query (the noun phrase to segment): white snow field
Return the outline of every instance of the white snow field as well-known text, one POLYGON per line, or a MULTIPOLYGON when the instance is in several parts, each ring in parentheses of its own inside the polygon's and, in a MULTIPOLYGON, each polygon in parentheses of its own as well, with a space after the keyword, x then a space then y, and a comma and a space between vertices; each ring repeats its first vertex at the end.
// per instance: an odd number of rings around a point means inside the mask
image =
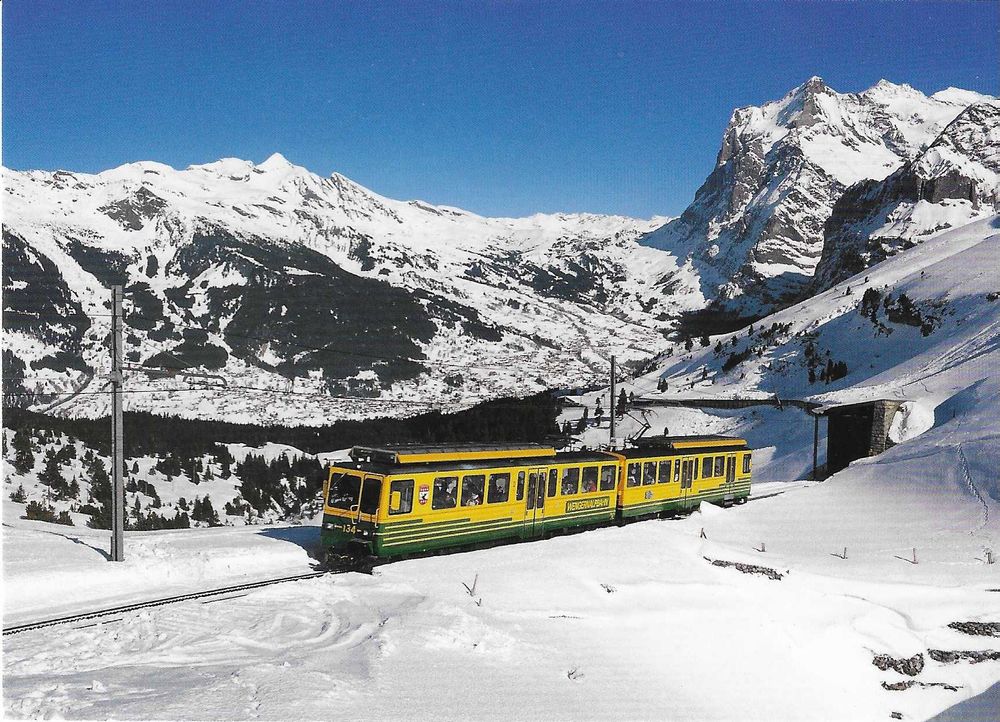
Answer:
MULTIPOLYGON (((654 431, 743 433, 757 450, 755 501, 729 510, 709 506, 685 519, 643 522, 536 542, 395 563, 376 568, 374 576, 346 573, 3 637, 4 714, 9 718, 138 719, 438 719, 924 720, 958 704, 1000 719, 995 691, 1000 669, 1000 561, 1000 497, 1000 298, 1000 232, 994 218, 937 236, 865 272, 868 284, 896 297, 904 290, 919 306, 941 315, 930 335, 897 323, 888 335, 856 311, 866 284, 858 278, 784 311, 757 325, 792 324, 764 349, 724 374, 712 348, 718 340, 743 350, 748 331, 711 339, 711 346, 662 358, 655 370, 625 386, 641 397, 781 395, 831 403, 889 397, 909 402, 893 433, 900 443, 878 457, 860 460, 821 483, 804 482, 811 463, 812 423, 800 410, 764 408, 722 412, 658 407, 648 414, 654 431), (801 346, 808 340, 849 364, 848 376, 828 384, 808 384, 801 346), (921 659, 902 672, 873 664, 878 656, 921 659), (708 561, 744 563, 774 571, 772 577, 708 561), (974 635, 964 622, 993 623, 996 635, 974 635), (669 380, 669 391, 653 391, 660 376, 669 380)), ((80 610, 310 570, 317 526, 232 527, 128 534, 124 564, 106 562, 107 533, 18 520, 19 506, 4 502, 4 626, 80 610)), ((587 430, 583 441, 594 444, 607 427, 587 430)))

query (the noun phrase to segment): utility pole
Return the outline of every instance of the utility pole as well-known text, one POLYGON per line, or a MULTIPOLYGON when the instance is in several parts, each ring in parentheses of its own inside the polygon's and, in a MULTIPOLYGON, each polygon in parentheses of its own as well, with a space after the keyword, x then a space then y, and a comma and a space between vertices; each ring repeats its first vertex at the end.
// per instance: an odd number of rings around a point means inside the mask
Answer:
POLYGON ((818 480, 818 454, 819 432, 819 413, 813 413, 814 423, 813 454, 813 461, 812 480, 818 480))
POLYGON ((112 371, 111 375, 112 395, 112 473, 111 518, 112 522, 111 561, 124 561, 124 496, 123 473, 124 460, 123 447, 122 392, 123 376, 122 372, 123 354, 122 304, 123 286, 112 286, 112 371))
POLYGON ((609 444, 614 445, 615 433, 616 398, 615 394, 616 388, 616 357, 612 354, 611 359, 610 403, 610 421, 609 444))

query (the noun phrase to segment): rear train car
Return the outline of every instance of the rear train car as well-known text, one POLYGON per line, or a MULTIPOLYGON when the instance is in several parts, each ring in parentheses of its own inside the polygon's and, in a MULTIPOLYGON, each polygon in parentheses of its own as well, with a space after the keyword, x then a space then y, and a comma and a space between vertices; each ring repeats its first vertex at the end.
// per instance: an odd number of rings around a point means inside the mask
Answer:
POLYGON ((716 435, 695 436, 653 437, 639 440, 636 448, 619 451, 624 479, 619 489, 619 513, 622 519, 642 518, 695 511, 703 501, 726 506, 745 502, 750 493, 751 475, 751 451, 744 439, 716 435))

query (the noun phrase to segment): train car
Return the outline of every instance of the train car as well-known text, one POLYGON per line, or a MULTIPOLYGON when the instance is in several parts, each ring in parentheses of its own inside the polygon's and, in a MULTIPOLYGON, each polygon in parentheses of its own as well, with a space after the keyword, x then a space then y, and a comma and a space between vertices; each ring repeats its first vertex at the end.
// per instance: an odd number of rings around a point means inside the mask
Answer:
POLYGON ((448 547, 474 545, 508 539, 532 539, 559 529, 606 523, 614 519, 620 470, 617 458, 601 452, 558 454, 550 447, 529 444, 483 446, 400 446, 393 448, 357 447, 351 451, 352 463, 331 467, 326 485, 322 543, 329 550, 387 558, 425 552, 448 547))
POLYGON ((553 448, 533 444, 354 447, 350 462, 331 466, 324 490, 324 510, 321 543, 333 556, 396 558, 454 547, 469 547, 509 540, 526 540, 575 529, 693 510, 703 501, 724 504, 744 502, 750 487, 750 452, 744 440, 718 436, 662 437, 644 440, 638 448, 614 452, 556 452, 553 448))
POLYGON ((696 510, 703 501, 727 506, 745 502, 749 495, 751 479, 751 451, 743 439, 716 435, 696 436, 654 437, 640 440, 637 448, 619 451, 625 481, 619 488, 619 514, 622 519, 679 513, 696 510))

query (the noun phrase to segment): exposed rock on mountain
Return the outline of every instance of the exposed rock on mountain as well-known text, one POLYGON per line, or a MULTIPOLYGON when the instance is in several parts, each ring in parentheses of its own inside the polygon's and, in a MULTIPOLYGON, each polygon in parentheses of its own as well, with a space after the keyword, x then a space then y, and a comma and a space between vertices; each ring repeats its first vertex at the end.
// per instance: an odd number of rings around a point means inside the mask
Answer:
POLYGON ((957 117, 926 150, 882 181, 864 181, 849 188, 837 202, 826 225, 824 252, 816 270, 815 289, 823 290, 879 261, 948 228, 956 227, 1000 211, 1000 102, 985 102, 972 105, 957 117))
POLYGON ((725 133, 716 166, 683 214, 646 238, 647 245, 671 251, 691 265, 700 280, 702 293, 720 309, 744 315, 758 315, 800 297, 812 278, 823 252, 824 226, 839 198, 850 185, 866 180, 882 180, 918 155, 969 105, 987 100, 985 96, 950 88, 928 97, 909 86, 882 81, 862 93, 838 94, 815 76, 778 101, 735 110, 725 133))

